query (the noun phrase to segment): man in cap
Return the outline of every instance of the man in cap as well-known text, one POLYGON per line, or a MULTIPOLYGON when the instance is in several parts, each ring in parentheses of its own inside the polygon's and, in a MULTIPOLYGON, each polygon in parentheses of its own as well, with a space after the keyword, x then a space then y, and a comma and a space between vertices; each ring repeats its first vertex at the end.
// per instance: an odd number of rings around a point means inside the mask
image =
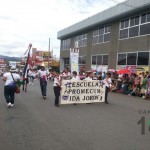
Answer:
POLYGON ((49 73, 45 68, 44 62, 43 64, 42 62, 41 68, 37 73, 36 75, 38 75, 40 80, 41 94, 42 92, 43 99, 46 99, 47 85, 47 78, 49 74, 49 73))

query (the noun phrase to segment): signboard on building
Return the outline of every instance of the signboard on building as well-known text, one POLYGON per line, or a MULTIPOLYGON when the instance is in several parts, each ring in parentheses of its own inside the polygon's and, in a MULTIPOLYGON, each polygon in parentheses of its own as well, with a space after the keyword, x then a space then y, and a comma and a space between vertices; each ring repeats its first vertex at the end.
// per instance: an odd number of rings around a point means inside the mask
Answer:
POLYGON ((65 104, 82 103, 87 103, 104 102, 105 100, 105 83, 104 85, 103 81, 94 80, 90 81, 78 80, 80 81, 74 80, 63 80, 62 82, 61 99, 60 104, 65 104))
POLYGON ((79 49, 77 48, 73 48, 75 49, 70 49, 70 60, 71 68, 71 72, 76 71, 78 74, 79 70, 79 63, 78 65, 79 59, 79 49))
POLYGON ((51 58, 51 52, 45 51, 43 51, 43 59, 44 61, 48 61, 49 57, 51 58))

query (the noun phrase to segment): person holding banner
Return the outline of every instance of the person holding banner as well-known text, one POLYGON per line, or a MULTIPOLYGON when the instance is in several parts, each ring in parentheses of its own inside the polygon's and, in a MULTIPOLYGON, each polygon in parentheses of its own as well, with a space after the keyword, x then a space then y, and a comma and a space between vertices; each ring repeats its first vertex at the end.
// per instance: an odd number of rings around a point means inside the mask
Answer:
POLYGON ((54 82, 53 87, 54 85, 54 89, 55 101, 55 106, 58 107, 59 107, 59 99, 61 87, 60 86, 59 73, 55 71, 54 73, 53 71, 54 82))
POLYGON ((76 71, 73 71, 72 74, 72 80, 80 80, 80 77, 78 76, 76 71))
POLYGON ((65 68, 62 74, 62 78, 68 80, 71 78, 71 74, 68 68, 65 68))
POLYGON ((110 90, 110 87, 112 82, 110 76, 111 78, 111 74, 110 73, 106 73, 106 78, 104 79, 105 87, 105 103, 107 104, 109 104, 108 101, 107 97, 108 99, 108 94, 110 90))
POLYGON ((83 80, 93 80, 93 72, 89 71, 87 71, 87 77, 83 80))

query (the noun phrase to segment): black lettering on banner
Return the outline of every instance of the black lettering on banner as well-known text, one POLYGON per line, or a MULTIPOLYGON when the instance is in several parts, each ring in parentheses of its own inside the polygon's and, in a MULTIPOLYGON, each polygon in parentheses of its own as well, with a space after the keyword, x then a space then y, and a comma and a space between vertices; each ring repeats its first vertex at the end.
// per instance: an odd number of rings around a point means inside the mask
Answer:
POLYGON ((80 97, 78 96, 70 96, 70 100, 68 101, 74 101, 72 102, 80 101, 80 97))
POLYGON ((72 82, 72 87, 75 87, 76 85, 75 86, 76 82, 72 82))
POLYGON ((101 90, 99 89, 97 89, 97 93, 101 93, 101 90))
POLYGON ((89 89, 86 89, 86 93, 89 94, 89 89))
POLYGON ((85 94, 85 89, 81 89, 81 94, 85 94))

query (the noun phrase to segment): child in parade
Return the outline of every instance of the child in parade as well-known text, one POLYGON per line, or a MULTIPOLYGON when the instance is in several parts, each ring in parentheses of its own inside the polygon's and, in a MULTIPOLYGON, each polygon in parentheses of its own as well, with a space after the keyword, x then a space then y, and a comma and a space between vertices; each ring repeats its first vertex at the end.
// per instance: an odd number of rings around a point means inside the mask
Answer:
POLYGON ((110 73, 106 73, 106 78, 104 79, 105 85, 105 103, 107 104, 109 104, 108 101, 107 97, 108 99, 108 94, 110 90, 110 87, 112 82, 110 76, 111 78, 111 74, 110 73))
POLYGON ((53 74, 54 78, 54 85, 53 83, 54 88, 55 102, 55 106, 58 107, 59 107, 59 99, 61 87, 60 82, 59 78, 60 80, 59 75, 59 73, 55 71, 53 74))

